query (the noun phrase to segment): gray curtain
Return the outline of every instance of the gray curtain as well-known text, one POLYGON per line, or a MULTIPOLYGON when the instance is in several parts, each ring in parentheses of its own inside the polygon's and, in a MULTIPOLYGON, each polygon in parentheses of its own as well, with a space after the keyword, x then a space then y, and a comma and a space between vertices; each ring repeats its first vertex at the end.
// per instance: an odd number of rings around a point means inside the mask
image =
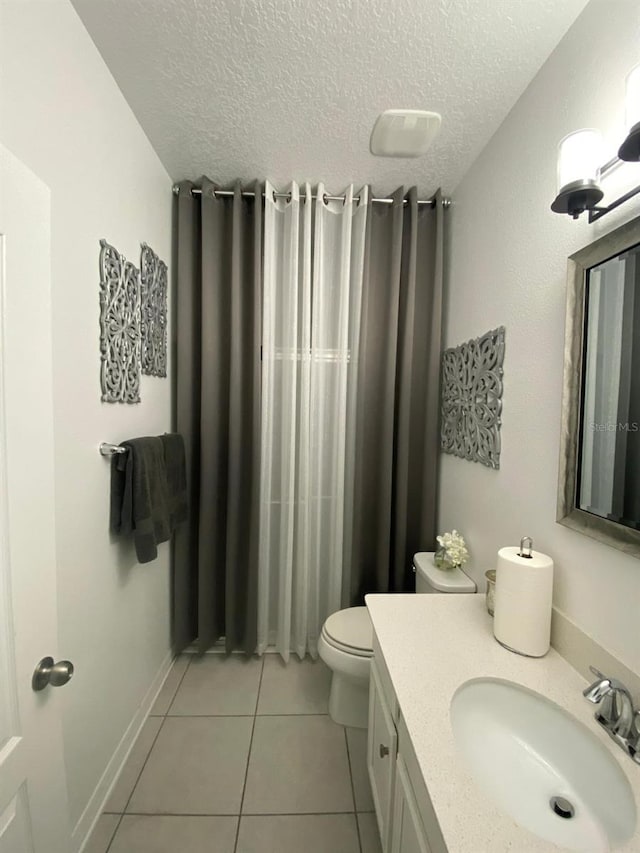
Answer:
POLYGON ((173 548, 173 641, 177 652, 195 640, 203 652, 224 635, 227 650, 255 651, 257 630, 257 571, 259 458, 262 218, 261 187, 255 185, 256 201, 242 196, 240 184, 235 185, 233 198, 215 198, 215 184, 203 177, 201 197, 192 195, 193 183, 186 181, 179 185, 176 219, 177 262, 176 313, 177 317, 175 413, 175 428, 185 439, 190 510, 189 522, 178 529, 173 548))
POLYGON ((344 604, 360 603, 367 592, 407 591, 413 589, 412 556, 417 550, 431 550, 435 546, 437 478, 439 445, 439 403, 443 261, 443 214, 440 191, 436 194, 434 207, 417 205, 417 189, 395 191, 391 206, 372 204, 368 218, 359 367, 353 540, 349 571, 343 587, 344 604))

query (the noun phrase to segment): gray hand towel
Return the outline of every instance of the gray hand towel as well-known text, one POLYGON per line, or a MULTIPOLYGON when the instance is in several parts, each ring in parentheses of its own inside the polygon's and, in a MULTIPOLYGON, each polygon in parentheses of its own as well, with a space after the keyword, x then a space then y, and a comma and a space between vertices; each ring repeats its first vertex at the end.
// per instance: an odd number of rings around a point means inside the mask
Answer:
POLYGON ((125 441, 120 446, 126 446, 128 453, 115 455, 112 460, 111 489, 111 531, 120 534, 133 533, 136 554, 140 563, 152 562, 157 556, 157 544, 169 540, 172 531, 170 502, 165 464, 164 444, 159 437, 144 437, 125 441))

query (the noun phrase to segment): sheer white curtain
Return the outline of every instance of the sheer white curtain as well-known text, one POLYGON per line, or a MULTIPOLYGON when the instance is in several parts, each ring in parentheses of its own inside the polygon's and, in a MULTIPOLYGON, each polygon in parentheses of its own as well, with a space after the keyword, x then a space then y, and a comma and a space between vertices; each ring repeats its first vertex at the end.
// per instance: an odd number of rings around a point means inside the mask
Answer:
POLYGON ((347 188, 344 201, 324 201, 325 188, 319 184, 316 201, 311 200, 311 186, 288 185, 289 199, 274 199, 274 187, 267 182, 265 189, 263 351, 258 628, 258 652, 273 644, 286 661, 291 653, 317 655, 317 644, 324 618, 340 608, 344 554, 350 554, 350 518, 354 471, 355 399, 368 189, 347 188))

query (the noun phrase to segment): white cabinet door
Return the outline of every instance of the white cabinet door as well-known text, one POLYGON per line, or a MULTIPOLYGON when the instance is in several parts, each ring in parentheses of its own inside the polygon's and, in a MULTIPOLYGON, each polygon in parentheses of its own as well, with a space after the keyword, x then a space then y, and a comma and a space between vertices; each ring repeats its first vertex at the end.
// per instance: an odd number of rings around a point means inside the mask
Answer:
POLYGON ((427 842, 405 763, 400 753, 396 762, 396 770, 394 804, 392 830, 391 853, 430 853, 430 848, 427 842))
POLYGON ((374 659, 371 662, 367 762, 383 853, 389 850, 397 742, 397 732, 382 690, 374 659))
POLYGON ((57 616, 54 511, 50 255, 50 199, 48 187, 0 145, 0 853, 69 853, 70 843, 58 692, 50 687, 34 693, 31 682, 33 672, 40 659, 57 653, 57 616))

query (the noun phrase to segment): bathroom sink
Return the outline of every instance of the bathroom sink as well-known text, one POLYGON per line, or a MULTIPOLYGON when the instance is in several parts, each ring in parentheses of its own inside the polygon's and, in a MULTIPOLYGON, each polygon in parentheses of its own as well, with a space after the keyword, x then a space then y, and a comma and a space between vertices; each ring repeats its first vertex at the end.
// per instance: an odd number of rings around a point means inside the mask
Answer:
MULTIPOLYGON (((455 741, 476 782, 495 802, 519 824, 541 837, 568 850, 581 851, 608 851, 632 837, 636 823, 636 808, 632 791, 625 774, 611 753, 588 728, 559 706, 525 687, 500 679, 481 678, 467 681, 458 688, 451 701, 450 714, 455 741)), ((630 771, 639 772, 640 768, 630 764, 630 771)))

